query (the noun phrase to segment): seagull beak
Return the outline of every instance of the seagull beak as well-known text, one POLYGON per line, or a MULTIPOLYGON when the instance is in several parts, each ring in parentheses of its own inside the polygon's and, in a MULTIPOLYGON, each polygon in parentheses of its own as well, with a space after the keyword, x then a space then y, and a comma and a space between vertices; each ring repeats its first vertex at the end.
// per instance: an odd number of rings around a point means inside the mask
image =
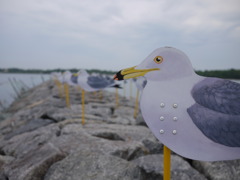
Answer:
POLYGON ((137 78, 135 77, 143 76, 147 73, 151 71, 160 70, 159 68, 145 69, 135 69, 136 66, 133 67, 121 70, 117 73, 115 74, 114 79, 115 80, 124 80, 132 78, 137 78))

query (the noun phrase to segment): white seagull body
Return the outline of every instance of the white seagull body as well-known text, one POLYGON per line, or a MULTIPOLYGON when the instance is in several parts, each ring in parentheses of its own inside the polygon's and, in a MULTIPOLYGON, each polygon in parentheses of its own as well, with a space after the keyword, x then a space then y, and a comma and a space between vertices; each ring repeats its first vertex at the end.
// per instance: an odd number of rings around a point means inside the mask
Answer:
POLYGON ((143 90, 140 102, 141 111, 144 119, 155 136, 165 145, 178 154, 191 159, 207 161, 229 160, 240 159, 240 84, 226 80, 215 78, 208 78, 199 76, 195 73, 187 56, 180 51, 174 48, 159 48, 151 53, 139 66, 120 71, 115 78, 120 80, 126 76, 128 78, 144 75, 147 80, 146 86, 143 90))
POLYGON ((145 78, 141 76, 142 77, 138 77, 135 82, 137 89, 141 92, 145 87, 147 82, 146 78, 145 78))
POLYGON ((76 82, 72 81, 72 78, 75 76, 69 71, 65 71, 62 76, 63 76, 63 82, 69 84, 67 85, 76 86, 77 85, 76 82))

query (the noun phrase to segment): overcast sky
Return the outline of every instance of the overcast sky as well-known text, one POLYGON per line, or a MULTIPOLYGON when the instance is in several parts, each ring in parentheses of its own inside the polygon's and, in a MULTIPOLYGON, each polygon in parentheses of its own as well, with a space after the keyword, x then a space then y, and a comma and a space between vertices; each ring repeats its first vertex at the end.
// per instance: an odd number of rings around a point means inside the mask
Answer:
POLYGON ((170 46, 178 48, 187 54, 196 70, 226 69, 233 68, 240 69, 240 0, 121 0, 5 0, 0 0, 0 68, 18 67, 19 68, 49 69, 58 68, 73 68, 113 70, 117 70, 139 64, 143 59, 155 49, 164 46, 170 46))

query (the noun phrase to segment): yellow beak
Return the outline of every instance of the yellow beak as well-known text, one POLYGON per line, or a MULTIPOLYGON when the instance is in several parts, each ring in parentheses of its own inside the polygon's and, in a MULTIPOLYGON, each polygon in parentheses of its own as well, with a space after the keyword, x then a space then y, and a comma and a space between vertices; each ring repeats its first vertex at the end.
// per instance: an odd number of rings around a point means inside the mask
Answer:
POLYGON ((145 69, 135 69, 136 66, 133 67, 129 68, 128 68, 121 70, 117 73, 115 74, 114 79, 115 80, 123 80, 127 79, 134 78, 141 76, 143 76, 147 73, 151 71, 161 70, 159 68, 145 69))
POLYGON ((77 73, 73 73, 72 75, 76 77, 76 76, 80 75, 77 73))

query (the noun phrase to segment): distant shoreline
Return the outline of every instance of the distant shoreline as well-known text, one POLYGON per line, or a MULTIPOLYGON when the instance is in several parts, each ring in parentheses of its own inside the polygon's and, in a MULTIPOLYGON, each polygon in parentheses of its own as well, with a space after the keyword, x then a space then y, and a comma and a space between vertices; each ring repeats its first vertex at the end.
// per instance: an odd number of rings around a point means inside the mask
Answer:
MULTIPOLYGON (((49 74, 53 72, 62 72, 69 71, 73 73, 77 73, 80 69, 58 69, 60 68, 56 69, 45 70, 37 69, 28 69, 12 68, 0 68, 0 73, 20 73, 25 74, 23 73, 28 74, 49 74)), ((95 69, 91 69, 86 71, 89 73, 93 73, 106 74, 114 74, 117 72, 115 71, 103 70, 95 69)))
MULTIPOLYGON (((227 79, 232 79, 239 80, 240 78, 240 69, 229 69, 225 70, 207 70, 203 71, 199 70, 195 70, 195 72, 199 75, 207 77, 217 77, 227 79)), ((75 73, 79 71, 79 69, 55 69, 47 70, 33 69, 29 69, 11 68, 0 68, 0 73, 7 73, 18 74, 16 73, 25 74, 49 74, 53 72, 62 72, 69 71, 73 73, 75 73)), ((116 73, 116 71, 103 70, 95 69, 86 70, 89 72, 87 73, 95 73, 112 75, 116 73)))

